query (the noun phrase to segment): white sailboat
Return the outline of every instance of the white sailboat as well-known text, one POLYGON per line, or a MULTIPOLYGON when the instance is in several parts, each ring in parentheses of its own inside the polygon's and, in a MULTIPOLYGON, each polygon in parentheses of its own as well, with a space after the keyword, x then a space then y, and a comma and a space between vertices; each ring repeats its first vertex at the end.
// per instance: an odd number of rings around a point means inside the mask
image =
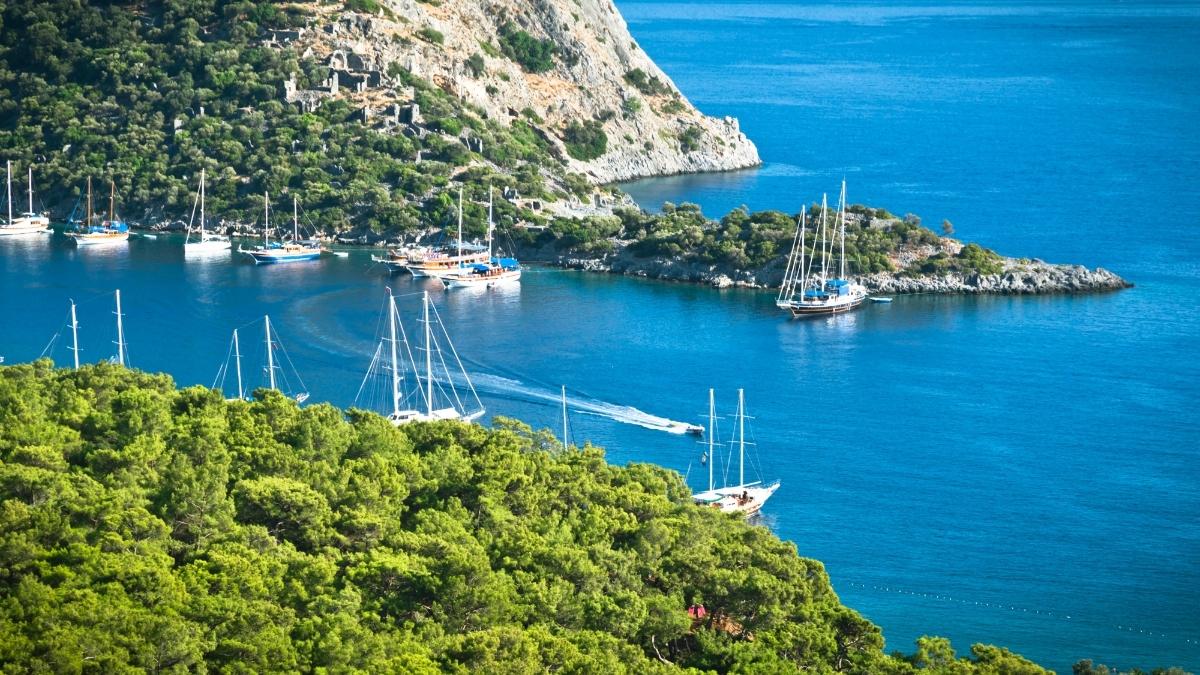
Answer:
POLYGON ((300 240, 298 229, 298 201, 293 197, 293 238, 289 241, 272 244, 269 239, 269 217, 270 211, 268 194, 264 192, 264 240, 261 246, 243 252, 254 260, 256 264, 271 264, 318 260, 322 252, 320 247, 300 240))
MULTIPOLYGON (((499 285, 513 283, 520 280, 522 271, 518 262, 512 258, 495 258, 493 245, 494 233, 492 191, 489 187, 487 242, 487 262, 467 264, 441 275, 440 279, 447 288, 492 288, 499 285)), ((462 212, 460 191, 459 217, 460 221, 460 238, 462 212)))
POLYGON ((387 417, 396 426, 418 421, 456 420, 471 422, 483 415, 485 411, 476 391, 427 293, 423 293, 423 338, 424 374, 423 383, 411 346, 399 317, 394 296, 389 289, 386 311, 388 316, 386 334, 381 338, 355 400, 355 404, 365 404, 369 385, 386 370, 390 402, 387 417), (462 385, 469 394, 467 402, 473 402, 474 409, 469 411, 452 376, 452 363, 454 372, 461 376, 462 385), (415 386, 410 390, 406 387, 406 372, 412 372, 415 386), (441 331, 433 330, 435 322, 441 331), (434 382, 444 376, 445 382, 434 382), (386 344, 388 357, 383 356, 386 344))
POLYGON ((714 474, 715 456, 715 410, 714 391, 709 389, 709 420, 707 461, 709 469, 708 490, 693 494, 693 501, 700 505, 721 510, 726 513, 740 513, 749 516, 757 514, 780 486, 779 479, 765 485, 762 481, 745 482, 745 421, 744 390, 738 389, 738 406, 737 413, 738 433, 736 439, 736 445, 738 449, 738 484, 716 487, 714 474))
MULTIPOLYGON (((206 172, 202 167, 197 195, 197 201, 199 208, 198 232, 193 234, 192 222, 188 224, 187 234, 184 244, 185 258, 195 258, 225 255, 230 251, 232 246, 230 238, 215 232, 208 232, 205 227, 206 219, 205 199, 206 195, 206 172)), ((192 216, 195 217, 195 205, 192 216)))
POLYGON ((830 230, 827 220, 827 197, 823 194, 820 224, 815 235, 820 237, 817 249, 812 256, 806 256, 806 212, 802 213, 797 225, 797 230, 776 305, 789 312, 795 317, 803 316, 832 314, 849 311, 861 305, 868 295, 866 286, 846 280, 845 232, 846 208, 846 186, 843 180, 839 200, 837 237, 830 230), (835 238, 840 238, 840 269, 837 278, 830 278, 829 262, 832 255, 835 238), (815 269, 817 250, 820 254, 820 269, 815 269))
POLYGON ((115 211, 115 182, 110 182, 110 201, 109 218, 98 225, 93 225, 92 198, 92 184, 89 176, 87 183, 87 204, 86 219, 83 227, 71 232, 65 233, 74 241, 77 246, 90 246, 126 243, 130 237, 127 224, 118 218, 115 211))
MULTIPOLYGON (((264 330, 265 364, 263 369, 267 387, 295 399, 299 403, 303 403, 309 398, 309 394, 297 370, 279 341, 279 337, 273 329, 269 315, 263 317, 264 330), (289 370, 283 370, 285 362, 289 370)), ((229 352, 219 368, 212 388, 223 392, 229 374, 231 358, 233 360, 237 385, 237 397, 227 397, 227 401, 248 399, 244 388, 241 364, 242 360, 238 330, 234 329, 230 345, 229 352)))
POLYGON ((402 254, 392 252, 397 260, 403 259, 403 266, 415 277, 439 277, 456 272, 470 265, 489 263, 491 257, 490 253, 475 245, 464 245, 463 240, 463 209, 462 205, 463 195, 461 187, 458 196, 458 227, 456 251, 453 255, 443 250, 412 251, 402 254))
POLYGON ((6 222, 0 226, 0 236, 15 236, 45 234, 51 232, 49 217, 34 211, 33 200, 32 167, 28 170, 29 181, 28 186, 28 210, 14 219, 13 210, 12 185, 11 174, 11 161, 7 161, 7 195, 8 217, 6 222))

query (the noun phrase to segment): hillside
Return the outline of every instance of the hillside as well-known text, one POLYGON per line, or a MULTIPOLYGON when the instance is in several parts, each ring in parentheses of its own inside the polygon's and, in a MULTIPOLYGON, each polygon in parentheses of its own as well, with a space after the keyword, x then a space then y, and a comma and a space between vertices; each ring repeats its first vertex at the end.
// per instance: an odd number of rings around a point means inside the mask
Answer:
POLYGON ((839 602, 821 563, 797 556, 796 547, 732 516, 693 506, 679 474, 649 465, 610 466, 596 447, 562 449, 551 434, 500 418, 492 430, 454 422, 393 427, 379 415, 315 404, 302 409, 278 393, 260 391, 253 402, 226 402, 218 392, 198 387, 177 391, 170 379, 103 364, 72 371, 41 362, 0 369, 0 663, 26 670, 63 672, 192 671, 546 672, 632 672, 703 671, 911 673, 1044 673, 1042 669, 1000 648, 975 645, 972 659, 956 659, 946 640, 922 637, 914 657, 885 656, 879 629, 839 602))
POLYGON ((712 120, 697 113, 633 42, 610 1, 533 0, 498 4, 360 0, 320 3, 231 0, 81 3, 70 0, 10 0, 0 10, 0 151, 21 173, 32 164, 39 197, 61 219, 72 212, 89 175, 102 187, 114 180, 122 215, 141 223, 187 219, 200 168, 209 170, 209 212, 229 224, 259 221, 263 191, 285 200, 296 194, 312 227, 327 232, 411 233, 451 221, 452 184, 467 187, 469 227, 478 234, 487 185, 500 189, 499 222, 542 221, 543 214, 584 213, 623 198, 593 185, 616 177, 743 166, 757 162, 757 153, 732 122, 712 120))

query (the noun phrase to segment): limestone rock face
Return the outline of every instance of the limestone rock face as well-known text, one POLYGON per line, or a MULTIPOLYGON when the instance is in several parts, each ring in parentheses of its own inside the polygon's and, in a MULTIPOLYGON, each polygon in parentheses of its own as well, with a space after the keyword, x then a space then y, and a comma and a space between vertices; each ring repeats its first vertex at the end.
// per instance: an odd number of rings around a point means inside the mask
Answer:
MULTIPOLYGON (((533 122, 559 149, 569 168, 598 184, 637 177, 745 168, 761 163, 755 146, 740 130, 737 119, 707 117, 686 100, 666 74, 638 47, 612 0, 442 0, 439 4, 412 0, 379 0, 381 11, 369 15, 313 4, 317 24, 293 42, 298 51, 353 69, 359 63, 383 74, 394 63, 485 110, 490 118, 503 122, 534 113, 540 121, 533 122), (533 74, 501 52, 500 31, 506 26, 525 31, 535 39, 552 41, 556 49, 551 70, 533 74), (607 152, 595 159, 585 162, 569 157, 562 142, 563 131, 570 122, 600 121, 607 137, 607 152)), ((387 105, 387 98, 376 95, 369 102, 387 105)), ((378 92, 386 93, 389 78, 385 76, 378 92)))

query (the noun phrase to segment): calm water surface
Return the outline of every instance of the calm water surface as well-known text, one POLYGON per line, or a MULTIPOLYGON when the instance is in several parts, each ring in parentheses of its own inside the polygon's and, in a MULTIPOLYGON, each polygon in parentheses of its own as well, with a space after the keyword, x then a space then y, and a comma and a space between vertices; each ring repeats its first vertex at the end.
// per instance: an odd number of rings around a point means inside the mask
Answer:
MULTIPOLYGON (((558 428, 558 386, 570 391, 572 435, 605 445, 613 462, 648 461, 677 469, 701 486, 700 448, 693 440, 643 428, 626 406, 672 420, 700 421, 711 386, 724 413, 731 412, 737 387, 746 387, 758 466, 785 484, 767 509, 766 522, 807 556, 823 559, 842 598, 884 628, 889 649, 906 649, 923 633, 949 635, 962 651, 977 640, 1002 644, 1061 671, 1084 656, 1124 667, 1177 664, 1200 671, 1200 365, 1200 323, 1190 301, 1200 293, 1200 244, 1195 236, 1200 148, 1190 129, 1200 110, 1200 14, 1193 5, 819 6, 778 3, 672 3, 620 2, 640 43, 706 112, 737 115, 767 161, 757 172, 639 182, 629 188, 644 204, 692 200, 716 214, 738 204, 794 209, 848 177, 852 199, 955 222, 960 234, 1008 253, 1108 266, 1139 283, 1132 291, 1100 296, 1049 298, 907 298, 828 320, 790 321, 774 309, 770 295, 534 269, 516 290, 448 293, 405 277, 386 278, 362 252, 313 264, 260 268, 232 259, 184 263, 178 239, 135 240, 121 250, 76 250, 61 239, 3 243, 0 254, 0 351, 9 363, 36 358, 65 324, 68 297, 77 299, 84 361, 113 354, 112 288, 122 288, 131 359, 137 367, 172 372, 181 383, 210 385, 227 352, 230 330, 242 325, 249 383, 260 384, 255 321, 268 312, 313 399, 350 405, 371 355, 386 286, 394 287, 411 330, 423 290, 430 289, 490 412, 558 428)), ((61 338, 48 351, 61 364, 71 358, 61 338)))

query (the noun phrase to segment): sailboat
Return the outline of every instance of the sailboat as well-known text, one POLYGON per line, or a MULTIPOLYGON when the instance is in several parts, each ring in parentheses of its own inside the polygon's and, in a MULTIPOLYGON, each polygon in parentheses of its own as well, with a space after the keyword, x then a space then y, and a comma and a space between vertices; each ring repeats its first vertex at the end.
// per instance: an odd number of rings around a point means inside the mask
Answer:
MULTIPOLYGON (((206 216, 205 203, 206 191, 205 179, 206 173, 202 167, 197 195, 199 210, 198 232, 194 238, 190 221, 184 245, 185 257, 199 257, 226 254, 231 248, 231 242, 229 237, 213 232, 208 232, 205 227, 206 216)), ((195 206, 192 214, 195 215, 195 206)))
MULTIPOLYGON (((494 258, 493 242, 494 238, 494 224, 492 214, 492 191, 489 187, 487 242, 487 262, 466 264, 441 276, 442 283, 448 288, 474 287, 479 288, 490 288, 500 285, 519 281, 522 271, 518 262, 513 258, 494 258)), ((460 194, 460 223, 461 221, 461 192, 460 194)))
MULTIPOLYGON (((458 271, 466 266, 489 263, 492 254, 483 248, 463 243, 463 193, 460 187, 458 198, 458 233, 455 252, 452 256, 448 251, 440 249, 431 249, 424 251, 410 251, 404 254, 404 267, 415 277, 441 277, 458 271)), ((393 251, 396 256, 401 255, 393 251)))
MULTIPOLYGON (((117 349, 116 354, 106 360, 110 363, 114 363, 123 366, 129 366, 129 358, 127 345, 124 332, 122 307, 120 290, 116 289, 114 293, 115 302, 116 334, 115 344, 117 349)), ((77 306, 73 299, 70 302, 70 320, 69 325, 71 329, 72 343, 70 349, 73 355, 73 368, 78 371, 80 367, 80 351, 78 330, 79 326, 77 318, 77 306)), ((56 341, 58 336, 51 340, 51 345, 56 341)), ((48 344, 47 349, 51 348, 48 344)))
MULTIPOLYGON (((273 329, 269 314, 263 317, 264 330, 265 362, 264 371, 267 388, 283 393, 293 398, 299 403, 303 403, 309 398, 309 394, 297 370, 280 343, 278 335, 273 329), (283 367, 285 362, 296 381, 294 387, 283 367), (278 385, 282 378, 284 389, 278 385), (282 358, 277 357, 277 352, 282 358)), ((243 383, 242 364, 238 330, 235 328, 226 359, 219 368, 212 388, 223 391, 229 371, 230 359, 234 359, 237 381, 237 398, 230 397, 226 400, 243 400, 247 398, 243 383)))
POLYGON ((765 485, 762 481, 745 482, 745 422, 744 389, 738 389, 738 407, 736 416, 738 427, 736 442, 738 450, 738 481, 736 485, 727 485, 723 487, 716 487, 714 474, 715 456, 715 408, 714 391, 709 389, 709 418, 707 462, 709 470, 708 490, 693 494, 693 500, 696 504, 717 509, 725 513, 739 513, 749 516, 757 514, 780 486, 779 479, 765 485))
POLYGON ((110 206, 108 219, 97 225, 93 225, 92 198, 92 184, 89 176, 87 183, 87 205, 86 218, 83 228, 67 233, 78 246, 112 244, 127 242, 129 237, 128 225, 117 218, 115 210, 115 182, 110 182, 110 206))
POLYGON ((387 373, 389 396, 388 420, 397 426, 418 421, 457 420, 471 422, 483 415, 485 411, 474 387, 427 293, 423 293, 423 331, 424 379, 423 383, 409 342, 399 317, 394 296, 389 289, 387 304, 387 334, 381 338, 355 400, 356 404, 365 401, 368 384, 383 371, 387 373), (451 376, 451 362, 469 394, 468 401, 474 400, 475 409, 469 412, 451 376), (413 372, 416 387, 410 391, 406 391, 404 372, 413 372), (438 373, 438 366, 447 383, 444 389, 439 382, 435 389, 435 377, 438 373), (440 328, 441 338, 433 328, 435 321, 440 328), (382 356, 386 344, 388 356, 385 360, 382 356), (448 351, 451 358, 449 362, 445 359, 448 351), (443 339, 446 345, 444 350, 440 344, 443 339))
POLYGON ((322 251, 319 247, 306 242, 301 242, 298 230, 298 201, 293 197, 293 237, 290 241, 272 244, 269 239, 270 226, 269 221, 270 210, 268 193, 264 193, 264 240, 261 246, 243 252, 254 260, 256 264, 284 263, 316 260, 320 258, 322 251))
POLYGON ((414 422, 436 422, 441 419, 456 419, 462 422, 473 422, 484 414, 484 407, 456 350, 427 292, 421 294, 422 318, 422 344, 418 351, 424 352, 424 377, 422 377, 396 307, 396 297, 388 290, 388 328, 380 340, 354 401, 356 405, 365 404, 369 385, 383 374, 388 381, 389 401, 386 415, 392 424, 399 425, 414 422), (413 372, 413 390, 407 390, 405 372, 413 372), (456 375, 461 377, 464 397, 451 374, 451 365, 456 375), (467 404, 474 404, 474 410, 468 411, 467 404))
POLYGON ((806 212, 802 213, 797 225, 797 230, 776 305, 791 313, 793 317, 832 314, 849 311, 861 305, 868 295, 866 286, 846 280, 845 231, 846 209, 846 186, 843 180, 838 209, 838 233, 840 240, 840 270, 837 277, 830 279, 830 262, 835 236, 830 231, 827 220, 827 197, 822 195, 821 220, 813 239, 819 236, 818 248, 811 256, 807 256, 806 229, 806 212), (817 268, 815 258, 819 250, 821 267, 817 268))
POLYGON ((34 211, 33 202, 32 166, 29 169, 29 182, 28 193, 29 199, 28 210, 15 219, 13 215, 12 180, 11 176, 11 161, 7 161, 7 193, 8 217, 6 222, 0 226, 0 236, 15 236, 51 233, 49 217, 34 211))

